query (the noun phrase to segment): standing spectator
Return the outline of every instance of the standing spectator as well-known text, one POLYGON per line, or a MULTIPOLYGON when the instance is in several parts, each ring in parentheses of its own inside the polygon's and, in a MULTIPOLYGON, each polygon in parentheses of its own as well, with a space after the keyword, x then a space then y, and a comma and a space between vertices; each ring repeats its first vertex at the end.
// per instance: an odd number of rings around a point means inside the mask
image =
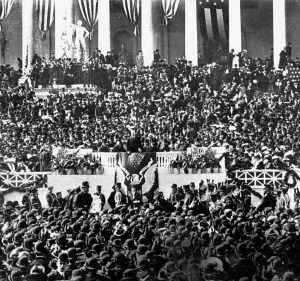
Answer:
POLYGON ((137 189, 141 187, 138 185, 136 185, 132 184, 131 189, 131 195, 129 199, 132 206, 137 207, 139 207, 142 203, 142 197, 140 193, 139 193, 137 189))
POLYGON ((268 185, 265 185, 264 194, 264 195, 260 203, 256 208, 253 213, 254 214, 255 214, 262 211, 266 208, 269 207, 272 209, 274 209, 276 205, 277 201, 273 193, 272 187, 268 185))
POLYGON ((88 212, 90 209, 93 199, 90 193, 89 192, 89 187, 90 189, 89 182, 87 181, 83 181, 82 184, 81 191, 75 196, 73 204, 73 209, 83 209, 83 210, 88 212))
POLYGON ((101 50, 98 50, 98 56, 100 64, 105 64, 106 62, 105 63, 105 58, 103 54, 102 55, 101 50))
POLYGON ((124 202, 125 196, 122 192, 120 188, 120 185, 116 185, 115 188, 115 192, 114 197, 115 207, 117 207, 121 206, 124 202))
POLYGON ((193 202, 194 198, 193 192, 191 190, 189 185, 184 185, 183 187, 185 195, 184 199, 183 200, 183 207, 184 209, 188 209, 191 203, 193 202))
POLYGON ((175 204, 178 200, 177 188, 177 184, 172 184, 171 189, 171 193, 168 200, 170 203, 175 204))
POLYGON ((234 49, 231 49, 231 50, 228 55, 228 65, 229 69, 231 69, 233 65, 233 60, 235 56, 235 52, 234 49))
POLYGON ((89 65, 87 61, 83 63, 82 67, 83 81, 84 87, 89 87, 90 85, 90 74, 89 65))
POLYGON ((142 151, 142 144, 140 139, 137 135, 134 129, 132 129, 131 132, 131 136, 127 141, 127 151, 130 152, 137 152, 142 151))
POLYGON ((127 49, 126 50, 125 45, 124 41, 121 45, 121 50, 118 57, 118 63, 120 64, 124 64, 122 65, 128 66, 129 62, 129 55, 127 49))
POLYGON ((159 53, 159 51, 157 48, 154 52, 154 62, 156 63, 160 61, 161 57, 159 53))
POLYGON ((30 208, 30 201, 31 189, 30 187, 26 187, 25 189, 25 193, 22 198, 22 204, 26 210, 29 210, 30 208))
POLYGON ((116 187, 118 184, 117 182, 116 185, 115 185, 111 188, 113 189, 108 198, 108 204, 110 205, 111 209, 114 209, 116 205, 115 206, 115 201, 116 187))
POLYGON ((292 44, 290 41, 286 47, 286 54, 289 59, 291 59, 292 51, 292 44))
POLYGON ((291 208, 290 207, 290 203, 291 199, 289 195, 288 194, 288 185, 284 184, 282 186, 282 193, 281 193, 277 203, 277 208, 278 210, 282 208, 287 209, 291 208))
POLYGON ((280 52, 279 67, 281 69, 285 69, 285 68, 287 65, 287 49, 285 46, 284 49, 280 52))
POLYGON ((31 209, 34 209, 40 211, 42 206, 41 202, 38 196, 38 190, 34 187, 31 191, 32 197, 31 195, 31 199, 30 206, 31 204, 31 209))
POLYGON ((57 206, 62 209, 66 209, 65 208, 67 205, 67 201, 66 199, 62 197, 62 192, 60 191, 56 193, 56 196, 57 206))
POLYGON ((103 186, 100 185, 96 186, 96 193, 94 193, 93 200, 91 207, 91 212, 97 214, 99 214, 103 209, 106 202, 106 200, 105 196, 102 192, 102 187, 103 186))
POLYGON ((108 64, 112 65, 113 67, 114 63, 114 59, 111 53, 111 51, 107 51, 107 55, 105 57, 105 63, 108 64))
POLYGON ((46 196, 46 199, 49 207, 53 207, 55 203, 57 198, 56 197, 55 193, 53 193, 53 191, 54 187, 52 186, 48 186, 48 192, 46 196))
POLYGON ((139 73, 143 68, 144 66, 144 59, 142 51, 140 50, 137 56, 136 55, 136 59, 137 69, 139 73))

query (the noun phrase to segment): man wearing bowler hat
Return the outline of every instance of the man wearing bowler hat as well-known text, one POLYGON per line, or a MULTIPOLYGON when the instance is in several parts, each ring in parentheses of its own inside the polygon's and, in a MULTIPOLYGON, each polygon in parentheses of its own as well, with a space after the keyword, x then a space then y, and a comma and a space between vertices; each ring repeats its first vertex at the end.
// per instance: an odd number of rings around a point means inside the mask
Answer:
POLYGON ((82 209, 85 211, 89 211, 93 200, 91 195, 89 192, 89 186, 90 188, 88 181, 84 181, 82 184, 81 191, 75 196, 74 201, 74 209, 82 209))

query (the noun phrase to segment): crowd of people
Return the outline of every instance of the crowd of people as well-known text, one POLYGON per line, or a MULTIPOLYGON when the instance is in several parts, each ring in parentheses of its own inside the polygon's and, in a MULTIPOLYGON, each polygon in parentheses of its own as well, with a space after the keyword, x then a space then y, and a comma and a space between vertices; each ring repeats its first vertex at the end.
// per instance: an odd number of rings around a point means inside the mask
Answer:
MULTIPOLYGON (((27 84, 18 87, 12 77, 19 74, 7 66, 1 69, 0 118, 0 157, 1 171, 53 171, 58 169, 95 170, 102 168, 97 160, 86 156, 81 159, 53 156, 54 148, 75 150, 85 148, 97 152, 134 152, 185 151, 189 148, 206 147, 224 147, 225 153, 219 158, 195 155, 178 158, 170 163, 173 168, 196 169, 217 167, 220 160, 225 157, 228 181, 218 184, 201 182, 197 188, 194 183, 180 187, 173 183, 168 199, 160 192, 146 203, 133 185, 130 194, 123 192, 117 182, 107 199, 98 185, 95 194, 90 194, 88 181, 75 189, 69 189, 66 198, 48 186, 47 207, 42 206, 36 186, 27 187, 21 202, 7 200, 0 209, 0 281, 41 280, 104 281, 141 281, 252 280, 291 281, 300 279, 299 259, 300 247, 299 227, 300 211, 299 207, 300 193, 296 186, 300 178, 293 170, 299 165, 300 144, 299 139, 299 81, 290 79, 285 66, 292 65, 297 67, 297 59, 292 62, 290 45, 281 55, 281 70, 276 70, 272 64, 273 58, 250 59, 245 50, 235 57, 234 50, 228 55, 228 65, 203 65, 196 67, 184 59, 177 59, 173 65, 165 65, 156 51, 153 66, 143 66, 142 52, 137 59, 138 66, 129 66, 125 49, 117 59, 113 54, 110 64, 98 50, 88 62, 80 64, 67 58, 57 60, 52 57, 49 61, 34 56, 30 76, 34 87, 41 83, 44 87, 63 81, 68 87, 82 75, 85 86, 96 85, 96 89, 80 89, 74 94, 65 89, 46 98, 37 97, 27 84), (266 185, 263 196, 233 177, 230 172, 242 169, 278 169, 287 171, 281 186, 266 185), (261 202, 254 207, 251 200, 254 195, 261 202), (294 188, 294 199, 287 193, 294 188), (296 204, 293 210, 291 200, 296 204)), ((4 201, 0 191, 0 207, 4 201)))
MULTIPOLYGON (((227 65, 207 65, 194 68, 189 61, 177 58, 174 65, 159 64, 137 70, 136 66, 121 65, 105 69, 106 75, 101 76, 106 82, 97 89, 80 89, 74 94, 64 89, 57 94, 50 95, 46 98, 35 97, 34 92, 23 85, 15 89, 2 90, 0 95, 1 121, 1 162, 9 162, 13 165, 32 171, 37 171, 42 169, 38 159, 42 149, 46 147, 50 153, 53 146, 62 146, 75 149, 79 147, 91 148, 95 151, 106 152, 128 151, 127 142, 132 134, 139 139, 138 145, 133 151, 185 151, 189 147, 201 147, 222 146, 227 149, 226 156, 227 169, 281 169, 287 166, 286 159, 298 167, 299 139, 299 88, 298 81, 290 80, 285 70, 275 70, 268 59, 251 59, 245 53, 239 59, 239 67, 235 68, 227 65)), ((49 165, 50 170, 55 165, 49 165)))
POLYGON ((226 182, 217 184, 210 181, 200 183, 198 188, 192 183, 180 187, 175 184, 171 186, 172 191, 166 199, 161 191, 149 202, 143 203, 142 198, 135 194, 135 186, 130 187, 132 192, 130 198, 120 191, 120 185, 116 183, 108 199, 102 193, 101 186, 97 186, 96 194, 89 194, 89 182, 83 182, 81 186, 73 190, 68 190, 68 194, 64 199, 59 192, 54 194, 52 186, 48 187, 47 201, 48 207, 42 208, 38 194, 38 190, 34 187, 27 188, 21 203, 14 201, 7 201, 1 209, 0 218, 0 281, 39 280, 106 281, 151 280, 169 281, 228 280, 238 281, 255 280, 279 280, 288 281, 299 280, 300 274, 298 263, 300 250, 299 225, 300 211, 298 206, 299 194, 295 195, 296 205, 294 209, 289 208, 291 199, 287 193, 288 187, 285 183, 280 187, 265 186, 264 195, 255 192, 248 186, 230 176, 226 182), (251 194, 260 198, 261 202, 255 208, 251 202, 251 194), (104 207, 108 203, 110 208, 104 207))

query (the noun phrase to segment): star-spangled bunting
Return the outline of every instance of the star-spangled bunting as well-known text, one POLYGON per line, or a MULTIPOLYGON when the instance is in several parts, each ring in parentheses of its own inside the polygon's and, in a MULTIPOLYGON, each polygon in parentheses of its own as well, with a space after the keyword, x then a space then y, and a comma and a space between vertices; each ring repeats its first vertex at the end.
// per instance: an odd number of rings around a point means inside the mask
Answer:
POLYGON ((133 153, 135 154, 131 154, 129 157, 129 160, 128 165, 132 167, 138 167, 143 159, 144 157, 144 155, 139 153, 133 153))
POLYGON ((288 79, 295 80, 299 81, 300 79, 300 68, 296 67, 289 67, 288 70, 288 79))

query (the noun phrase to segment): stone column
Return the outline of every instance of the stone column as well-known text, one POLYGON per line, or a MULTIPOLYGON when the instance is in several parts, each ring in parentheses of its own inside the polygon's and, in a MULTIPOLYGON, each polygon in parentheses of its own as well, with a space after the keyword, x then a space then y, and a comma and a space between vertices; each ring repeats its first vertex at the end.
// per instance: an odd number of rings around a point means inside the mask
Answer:
MULTIPOLYGON (((145 66, 149 66, 151 65, 153 61, 154 45, 154 36, 153 21, 152 12, 153 4, 153 0, 147 0, 145 1, 141 1, 141 45, 144 58, 144 64, 145 66)), ((135 62, 135 57, 134 59, 134 64, 135 62)))
POLYGON ((274 63, 274 67, 278 69, 279 63, 279 56, 281 51, 283 50, 286 45, 286 25, 285 4, 285 0, 273 0, 273 45, 274 63))
POLYGON ((229 0, 229 50, 234 49, 235 53, 241 52, 242 48, 241 25, 241 9, 240 0, 229 0))
POLYGON ((198 36, 197 25, 198 27, 197 20, 197 1, 195 0, 188 0, 190 1, 185 1, 185 57, 187 61, 191 61, 194 66, 198 66, 198 44, 197 40, 198 36))
POLYGON ((98 16, 98 49, 101 50, 102 54, 106 55, 108 50, 109 52, 111 49, 110 27, 110 1, 108 0, 99 0, 98 5, 99 5, 98 10, 99 11, 98 16))
POLYGON ((23 69, 23 73, 26 69, 26 60, 28 61, 27 68, 30 67, 33 55, 33 8, 34 0, 24 0, 26 1, 22 1, 22 51, 23 69))

